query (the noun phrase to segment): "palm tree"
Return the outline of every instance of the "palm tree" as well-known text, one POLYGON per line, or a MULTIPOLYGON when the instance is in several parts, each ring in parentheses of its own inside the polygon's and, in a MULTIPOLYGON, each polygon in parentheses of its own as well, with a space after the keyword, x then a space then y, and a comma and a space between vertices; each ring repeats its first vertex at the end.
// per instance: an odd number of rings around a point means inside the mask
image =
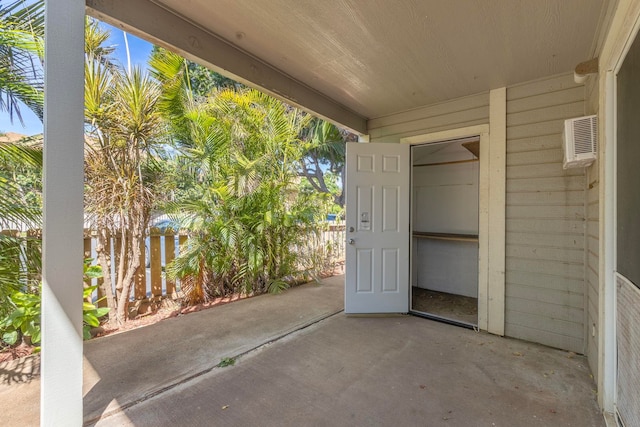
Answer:
POLYGON ((90 56, 98 61, 107 67, 114 67, 115 65, 111 59, 111 55, 115 52, 115 46, 105 44, 110 36, 110 32, 103 29, 98 21, 89 17, 86 17, 85 22, 85 54, 90 56))
MULTIPOLYGON (((158 193, 153 186, 158 177, 155 150, 162 139, 164 126, 156 107, 160 92, 157 82, 139 68, 127 72, 102 56, 106 53, 98 42, 92 51, 86 55, 85 68, 85 115, 88 132, 85 156, 85 204, 92 226, 97 232, 97 256, 104 275, 103 291, 107 298, 111 320, 116 320, 120 324, 127 320, 127 307, 135 279, 136 272, 140 266, 140 256, 151 209, 158 193), (116 237, 115 253, 116 259, 112 260, 108 248, 111 237, 116 237), (115 277, 111 275, 110 265, 113 260, 116 264, 115 277), (112 286, 116 292, 113 296, 112 286)), ((92 27, 94 36, 101 40, 106 40, 108 36, 101 35, 98 27, 92 27)))
POLYGON ((44 87, 43 72, 44 44, 44 1, 37 1, 29 5, 23 0, 16 0, 4 7, 0 7, 0 111, 7 111, 12 122, 15 116, 23 123, 20 107, 21 102, 27 106, 42 120, 43 112, 44 87))
POLYGON ((190 86, 192 82, 186 61, 170 52, 156 50, 150 62, 153 74, 162 85, 163 94, 158 104, 172 124, 172 133, 178 147, 193 166, 198 184, 197 198, 170 205, 181 225, 190 230, 189 244, 167 270, 168 274, 178 277, 188 302, 200 302, 210 297, 235 292, 258 293, 267 291, 277 292, 305 273, 309 266, 304 264, 299 256, 299 251, 311 234, 317 233, 317 225, 327 203, 327 196, 301 191, 298 170, 307 145, 299 138, 312 117, 258 91, 242 88, 212 90, 207 99, 194 96, 190 86))
POLYGON ((202 198, 179 206, 182 214, 189 214, 193 236, 187 249, 168 269, 169 273, 181 278, 182 288, 192 302, 231 292, 259 293, 280 291, 305 270, 296 252, 316 229, 319 219, 325 211, 326 199, 317 193, 301 192, 297 172, 305 145, 297 138, 311 117, 255 90, 244 89, 239 91, 226 89, 218 92, 197 110, 190 111, 189 116, 192 120, 192 140, 187 155, 200 166, 199 170, 207 175, 202 183, 202 198))
MULTIPOLYGON (((43 79, 42 72, 44 21, 44 1, 39 1, 26 5, 25 0, 19 0, 0 8, 0 108, 8 112, 12 120, 14 115, 21 120, 20 105, 24 104, 42 119, 43 97, 43 79)), ((42 171, 42 137, 35 137, 17 141, 0 141, 0 225, 13 224, 28 224, 33 228, 41 228, 41 209, 39 204, 35 204, 21 196, 21 188, 14 176, 9 176, 8 171, 23 170, 42 171)), ((30 237, 0 234, 0 319, 8 307, 9 295, 37 283, 41 269, 40 258, 40 236, 30 237)), ((114 67, 108 56, 113 51, 113 47, 103 45, 110 35, 103 31, 96 20, 87 19, 86 26, 85 49, 89 57, 108 69, 114 67)), ((97 99, 97 92, 107 93, 109 88, 96 86, 88 100, 97 99)), ((137 95, 129 92, 129 105, 137 95)), ((95 111, 96 105, 92 104, 88 110, 95 111)), ((140 83, 139 77, 132 77, 136 82, 140 83)), ((128 87, 136 86, 134 82, 128 87)))
POLYGON ((332 124, 318 118, 314 118, 308 127, 304 129, 302 137, 308 144, 303 159, 301 170, 301 175, 305 177, 314 190, 324 193, 332 193, 327 184, 325 171, 329 171, 340 179, 341 185, 339 191, 333 195, 335 204, 344 208, 345 198, 344 194, 346 141, 352 139, 352 134, 346 131, 342 131, 332 124))
MULTIPOLYGON (((27 105, 42 120, 43 104, 43 68, 44 2, 40 1, 27 5, 22 1, 15 1, 0 8, 0 111, 7 111, 12 122, 16 118, 22 123, 21 104, 27 105)), ((0 238, 0 319, 11 309, 9 296, 15 292, 35 284, 39 280, 40 266, 40 248, 39 239, 16 234, 2 234, 0 238)), ((0 175, 0 225, 27 224, 36 229, 41 223, 41 209, 20 196, 21 188, 12 174, 4 173, 0 175)), ((22 141, 0 141, 0 163, 3 171, 38 170, 42 167, 42 140, 27 139, 22 141)))
MULTIPOLYGON (((40 241, 39 236, 32 237, 19 234, 0 234, 0 319, 9 311, 10 295, 17 291, 33 287, 38 283, 41 269, 40 256, 40 241)), ((32 228, 39 228, 41 224, 41 211, 39 206, 33 206, 20 196, 20 185, 13 178, 0 175, 0 229, 17 224, 27 224, 32 228)), ((25 140, 21 141, 0 142, 0 168, 5 171, 10 168, 14 170, 22 169, 39 170, 42 166, 42 140, 25 140)))

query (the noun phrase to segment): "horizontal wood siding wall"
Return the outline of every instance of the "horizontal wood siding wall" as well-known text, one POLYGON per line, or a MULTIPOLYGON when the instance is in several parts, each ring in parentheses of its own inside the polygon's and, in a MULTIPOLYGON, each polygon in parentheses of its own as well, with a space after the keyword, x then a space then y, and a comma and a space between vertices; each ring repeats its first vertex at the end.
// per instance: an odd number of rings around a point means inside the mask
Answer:
POLYGON ((584 86, 574 84, 573 75, 562 75, 507 88, 507 161, 505 335, 580 353, 584 353, 585 317, 585 177, 583 168, 563 170, 562 132, 564 119, 585 115, 584 86))
POLYGON ((388 116, 369 120, 368 125, 370 142, 382 142, 399 143, 401 138, 448 130, 489 123, 489 92, 465 97, 388 116))
MULTIPOLYGON (((586 270, 587 304, 587 334, 586 353, 588 362, 594 378, 598 378, 598 351, 599 329, 598 325, 599 287, 599 169, 599 161, 597 161, 587 169, 587 180, 588 186, 587 193, 586 216, 587 221, 586 240, 587 261, 586 270)), ((598 79, 592 76, 586 84, 587 114, 598 114, 598 79)))
MULTIPOLYGON (((563 170, 562 132, 565 119, 585 115, 585 86, 575 84, 572 73, 509 87, 507 91, 507 164, 505 329, 506 335, 580 353, 586 353, 585 329, 597 314, 597 281, 585 287, 585 276, 597 274, 597 216, 597 200, 597 184, 587 193, 584 169, 563 170), (590 228, 586 231, 586 209, 590 216, 590 228), (590 269, 585 273, 585 258, 590 269), (587 292, 594 298, 586 301, 587 292)), ((483 93, 368 121, 370 142, 398 143, 400 138, 489 123, 489 93, 483 93)))

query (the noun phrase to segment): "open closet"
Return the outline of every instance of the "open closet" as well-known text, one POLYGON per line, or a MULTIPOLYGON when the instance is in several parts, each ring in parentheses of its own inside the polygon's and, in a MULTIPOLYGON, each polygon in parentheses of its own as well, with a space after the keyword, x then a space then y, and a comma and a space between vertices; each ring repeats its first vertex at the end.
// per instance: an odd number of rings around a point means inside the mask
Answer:
POLYGON ((478 322, 478 276, 479 174, 479 138, 472 138, 411 146, 412 165, 411 224, 412 234, 411 257, 411 311, 416 314, 466 326, 475 326, 478 322))

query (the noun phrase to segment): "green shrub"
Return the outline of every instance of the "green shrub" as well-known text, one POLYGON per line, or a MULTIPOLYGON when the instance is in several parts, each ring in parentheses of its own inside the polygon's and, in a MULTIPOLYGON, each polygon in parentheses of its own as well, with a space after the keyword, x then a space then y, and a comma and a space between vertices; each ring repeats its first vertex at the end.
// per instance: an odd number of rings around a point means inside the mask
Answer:
POLYGON ((40 342, 41 329, 40 325, 41 311, 41 302, 40 293, 29 294, 17 291, 10 298, 15 308, 12 312, 0 322, 0 328, 3 332, 2 339, 7 344, 12 345, 16 343, 20 337, 29 337, 32 344, 36 344, 40 342))
MULTIPOLYGON (((5 317, 0 320, 0 328, 1 338, 4 343, 11 345, 15 344, 26 336, 33 345, 39 344, 41 339, 41 286, 35 293, 14 292, 9 298, 11 303, 15 308, 5 317)), ((97 286, 88 286, 83 289, 83 336, 84 340, 92 338, 90 332, 91 328, 99 326, 101 318, 109 312, 109 308, 99 308, 93 303, 88 301, 93 293, 97 288, 97 286)), ((103 275, 100 267, 91 265, 91 259, 85 259, 84 264, 84 277, 87 282, 93 278, 98 278, 103 275)))

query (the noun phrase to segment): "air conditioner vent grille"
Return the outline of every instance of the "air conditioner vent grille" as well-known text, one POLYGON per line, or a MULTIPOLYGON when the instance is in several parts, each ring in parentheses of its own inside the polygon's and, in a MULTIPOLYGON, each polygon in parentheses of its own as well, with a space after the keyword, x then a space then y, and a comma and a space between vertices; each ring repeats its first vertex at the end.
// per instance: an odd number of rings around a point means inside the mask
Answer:
POLYGON ((589 166, 595 160, 597 151, 597 116, 594 115, 566 120, 563 138, 564 146, 564 168, 581 167, 589 166))
POLYGON ((575 153, 580 154, 595 152, 595 146, 597 139, 597 128, 595 120, 587 119, 581 119, 573 121, 574 129, 575 153))

